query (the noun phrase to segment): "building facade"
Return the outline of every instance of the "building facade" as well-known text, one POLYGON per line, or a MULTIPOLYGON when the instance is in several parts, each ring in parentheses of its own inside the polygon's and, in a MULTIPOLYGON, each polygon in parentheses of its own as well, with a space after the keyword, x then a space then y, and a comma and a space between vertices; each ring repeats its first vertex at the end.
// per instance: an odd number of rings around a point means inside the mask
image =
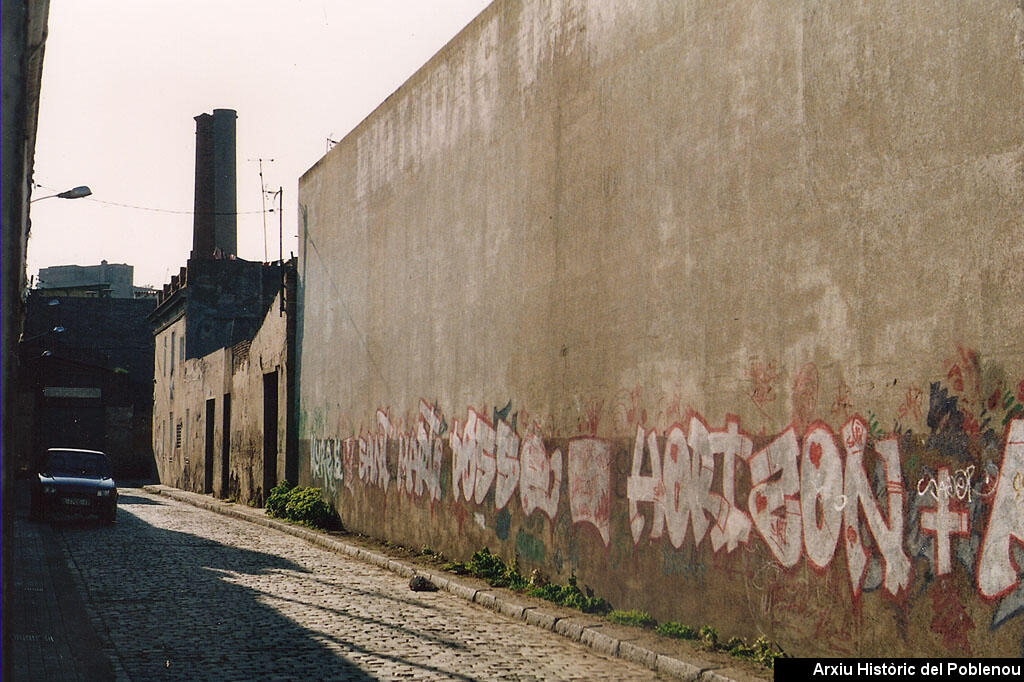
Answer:
POLYGON ((25 327, 19 346, 19 396, 14 423, 18 470, 29 472, 48 447, 92 448, 108 453, 116 479, 148 479, 154 471, 151 445, 153 343, 146 317, 155 307, 154 299, 124 299, 59 296, 39 289, 30 291, 26 303, 25 327))
POLYGON ((235 110, 215 109, 212 114, 196 115, 195 203, 192 252, 186 266, 164 286, 149 320, 154 337, 153 420, 153 448, 159 480, 168 485, 260 504, 281 478, 297 479, 297 443, 294 425, 294 317, 295 261, 272 263, 248 262, 235 257, 237 223, 235 149, 235 110))
POLYGON ((135 288, 133 282, 134 267, 128 264, 111 264, 104 260, 100 264, 91 266, 65 265, 46 267, 39 270, 37 282, 38 288, 54 292, 59 291, 71 296, 76 290, 82 294, 98 297, 127 298, 135 298, 135 288))
POLYGON ((766 635, 794 655, 1021 655, 1024 645, 1021 574, 1024 508, 1014 482, 1024 477, 1024 175, 1024 63, 1019 59, 1024 13, 1016 0, 966 5, 656 1, 631 4, 497 0, 301 178, 298 361, 301 479, 326 489, 347 527, 413 547, 429 546, 462 559, 484 546, 563 582, 573 575, 616 606, 748 638, 766 635))
POLYGON ((271 487, 284 478, 297 479, 293 400, 294 319, 286 309, 294 279, 294 264, 265 264, 234 260, 192 260, 164 291, 150 318, 154 342, 154 363, 152 439, 158 477, 162 483, 197 492, 207 492, 248 502, 262 503, 271 487))

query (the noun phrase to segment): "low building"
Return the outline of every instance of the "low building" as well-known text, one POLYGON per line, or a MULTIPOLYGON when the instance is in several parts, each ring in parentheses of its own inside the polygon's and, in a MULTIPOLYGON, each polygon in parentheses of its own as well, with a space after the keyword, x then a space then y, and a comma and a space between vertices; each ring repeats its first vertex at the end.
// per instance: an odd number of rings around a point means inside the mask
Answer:
POLYGON ((153 439, 157 475, 162 483, 184 489, 261 503, 280 478, 297 479, 295 432, 293 423, 294 321, 286 309, 294 283, 295 264, 267 264, 237 260, 192 259, 161 295, 149 319, 155 340, 153 439))
POLYGON ((134 269, 132 265, 121 263, 111 263, 103 259, 99 265, 86 266, 78 265, 62 265, 40 268, 36 287, 44 290, 59 291, 69 295, 121 298, 135 298, 135 288, 133 283, 134 269))
POLYGON ((116 479, 149 478, 153 469, 151 434, 153 343, 147 324, 147 315, 156 307, 154 299, 61 297, 41 290, 32 290, 27 298, 24 330, 19 345, 19 394, 13 426, 20 471, 30 469, 47 447, 80 447, 104 450, 110 456, 116 479))

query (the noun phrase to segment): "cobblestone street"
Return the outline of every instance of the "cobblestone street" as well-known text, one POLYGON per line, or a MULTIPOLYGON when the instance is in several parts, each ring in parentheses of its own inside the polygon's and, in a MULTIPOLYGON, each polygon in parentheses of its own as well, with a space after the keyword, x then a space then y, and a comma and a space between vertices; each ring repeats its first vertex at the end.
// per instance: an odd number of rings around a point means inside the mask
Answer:
POLYGON ((110 648, 117 677, 127 679, 293 680, 298 679, 537 679, 652 679, 656 673, 625 661, 606 657, 557 635, 472 604, 446 592, 411 592, 407 580, 386 570, 311 545, 302 539, 135 489, 123 489, 117 523, 113 527, 64 522, 54 526, 104 644, 110 648))

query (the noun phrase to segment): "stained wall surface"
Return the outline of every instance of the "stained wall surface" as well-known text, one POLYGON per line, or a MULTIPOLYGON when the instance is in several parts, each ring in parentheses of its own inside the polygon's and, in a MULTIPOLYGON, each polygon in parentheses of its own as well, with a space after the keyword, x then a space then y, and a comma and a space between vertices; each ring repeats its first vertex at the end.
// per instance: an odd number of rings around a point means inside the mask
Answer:
POLYGON ((153 429, 153 446, 158 476, 161 483, 196 492, 211 492, 219 496, 260 504, 267 496, 266 480, 278 481, 285 476, 289 409, 287 393, 288 367, 287 318, 281 314, 280 294, 273 301, 252 339, 232 347, 219 349, 197 358, 188 358, 182 350, 176 355, 163 350, 173 337, 178 348, 185 337, 187 318, 181 317, 156 335, 153 429), (264 416, 268 398, 276 404, 276 434, 267 431, 264 416), (277 376, 277 393, 265 396, 264 378, 267 374, 277 376), (267 433, 277 437, 268 449, 263 442, 267 433))
POLYGON ((349 528, 464 558, 482 546, 564 582, 571 573, 619 608, 642 608, 659 619, 714 626, 726 637, 767 635, 795 654, 1021 655, 1024 651, 1024 264, 1024 7, 1018 2, 554 2, 498 0, 300 179, 299 459, 303 481, 326 488, 349 528))

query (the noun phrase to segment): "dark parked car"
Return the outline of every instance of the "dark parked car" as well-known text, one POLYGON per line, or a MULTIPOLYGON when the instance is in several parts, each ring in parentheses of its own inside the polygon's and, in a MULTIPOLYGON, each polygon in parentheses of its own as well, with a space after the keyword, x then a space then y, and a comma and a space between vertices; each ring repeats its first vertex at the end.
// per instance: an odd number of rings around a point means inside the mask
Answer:
POLYGON ((113 523, 116 517, 117 489, 111 474, 110 465, 106 455, 101 451, 60 448, 52 448, 47 451, 45 461, 32 483, 31 514, 33 518, 42 518, 53 512, 61 512, 86 515, 96 513, 104 523, 113 523))

